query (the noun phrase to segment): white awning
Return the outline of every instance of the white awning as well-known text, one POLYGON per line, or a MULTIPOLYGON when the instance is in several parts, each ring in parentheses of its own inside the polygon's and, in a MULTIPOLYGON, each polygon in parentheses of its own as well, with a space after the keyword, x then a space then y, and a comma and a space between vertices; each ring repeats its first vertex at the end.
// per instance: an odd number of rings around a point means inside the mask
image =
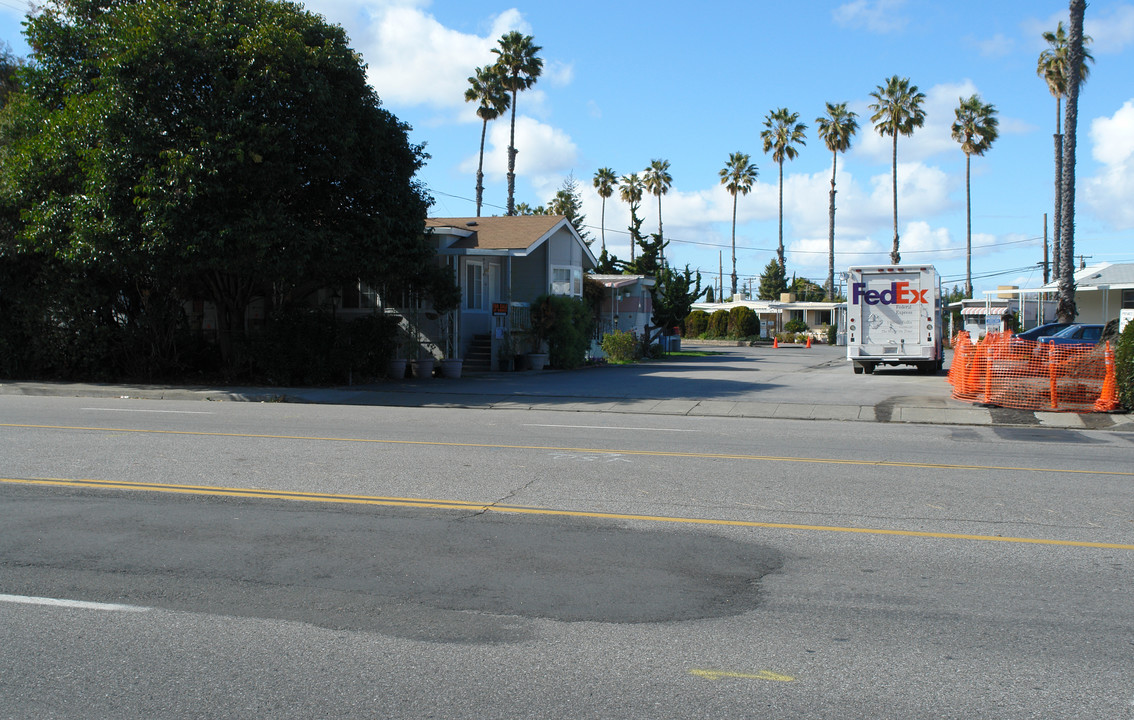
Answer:
POLYGON ((962 308, 961 313, 964 316, 999 316, 1008 311, 1008 306, 1004 305, 994 305, 989 307, 983 306, 971 306, 962 308))

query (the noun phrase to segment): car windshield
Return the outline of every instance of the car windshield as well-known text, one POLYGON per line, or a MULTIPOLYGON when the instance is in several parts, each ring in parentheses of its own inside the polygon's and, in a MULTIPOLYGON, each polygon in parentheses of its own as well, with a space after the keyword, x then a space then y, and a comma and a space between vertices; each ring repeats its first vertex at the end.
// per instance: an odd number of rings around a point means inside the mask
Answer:
POLYGON ((1079 332, 1083 327, 1079 325, 1072 325, 1062 329, 1054 334, 1053 337, 1068 338, 1072 338, 1077 337, 1079 332))

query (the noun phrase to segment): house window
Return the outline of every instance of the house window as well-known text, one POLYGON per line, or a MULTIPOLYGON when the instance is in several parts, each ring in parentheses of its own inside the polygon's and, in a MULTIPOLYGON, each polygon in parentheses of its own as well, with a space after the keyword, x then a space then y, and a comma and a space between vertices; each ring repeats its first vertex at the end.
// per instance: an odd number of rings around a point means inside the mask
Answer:
POLYGON ((796 310, 794 309, 789 311, 789 319, 792 320, 804 321, 804 310, 796 310))
POLYGON ((483 271, 483 264, 470 262, 466 266, 465 301, 466 310, 481 311, 485 310, 483 271))
POLYGON ((582 297, 582 285, 583 281, 581 268, 575 267, 552 267, 551 293, 557 295, 562 295, 582 297))
POLYGON ((1134 289, 1122 290, 1122 309, 1134 309, 1134 289))
POLYGON ((355 284, 350 286, 344 287, 341 292, 341 307, 344 309, 369 309, 377 307, 378 303, 376 290, 366 283, 360 281, 355 284))

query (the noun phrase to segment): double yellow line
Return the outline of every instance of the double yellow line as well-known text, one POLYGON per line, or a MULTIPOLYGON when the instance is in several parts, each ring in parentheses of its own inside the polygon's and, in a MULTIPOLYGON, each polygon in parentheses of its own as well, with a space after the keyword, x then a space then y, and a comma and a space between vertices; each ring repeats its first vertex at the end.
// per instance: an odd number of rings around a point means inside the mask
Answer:
POLYGON ((1108 543, 920 531, 778 523, 750 521, 579 511, 449 500, 352 495, 267 490, 263 489, 96 480, 89 479, 31 478, 0 478, 0 483, 12 484, 145 491, 199 495, 397 507, 470 511, 664 523, 880 535, 926 538, 1125 550, 1134 550, 1134 544, 1108 543))

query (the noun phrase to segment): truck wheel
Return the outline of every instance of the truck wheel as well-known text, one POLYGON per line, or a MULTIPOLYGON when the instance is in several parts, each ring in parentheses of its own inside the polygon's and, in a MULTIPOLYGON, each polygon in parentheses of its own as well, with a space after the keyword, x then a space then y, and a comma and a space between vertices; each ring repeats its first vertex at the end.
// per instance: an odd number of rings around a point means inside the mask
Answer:
POLYGON ((863 371, 867 374, 874 374, 875 365, 872 363, 863 363, 863 371))
POLYGON ((855 365, 854 363, 853 370, 854 374, 863 374, 864 370, 864 368, 860 365, 856 363, 855 365))

